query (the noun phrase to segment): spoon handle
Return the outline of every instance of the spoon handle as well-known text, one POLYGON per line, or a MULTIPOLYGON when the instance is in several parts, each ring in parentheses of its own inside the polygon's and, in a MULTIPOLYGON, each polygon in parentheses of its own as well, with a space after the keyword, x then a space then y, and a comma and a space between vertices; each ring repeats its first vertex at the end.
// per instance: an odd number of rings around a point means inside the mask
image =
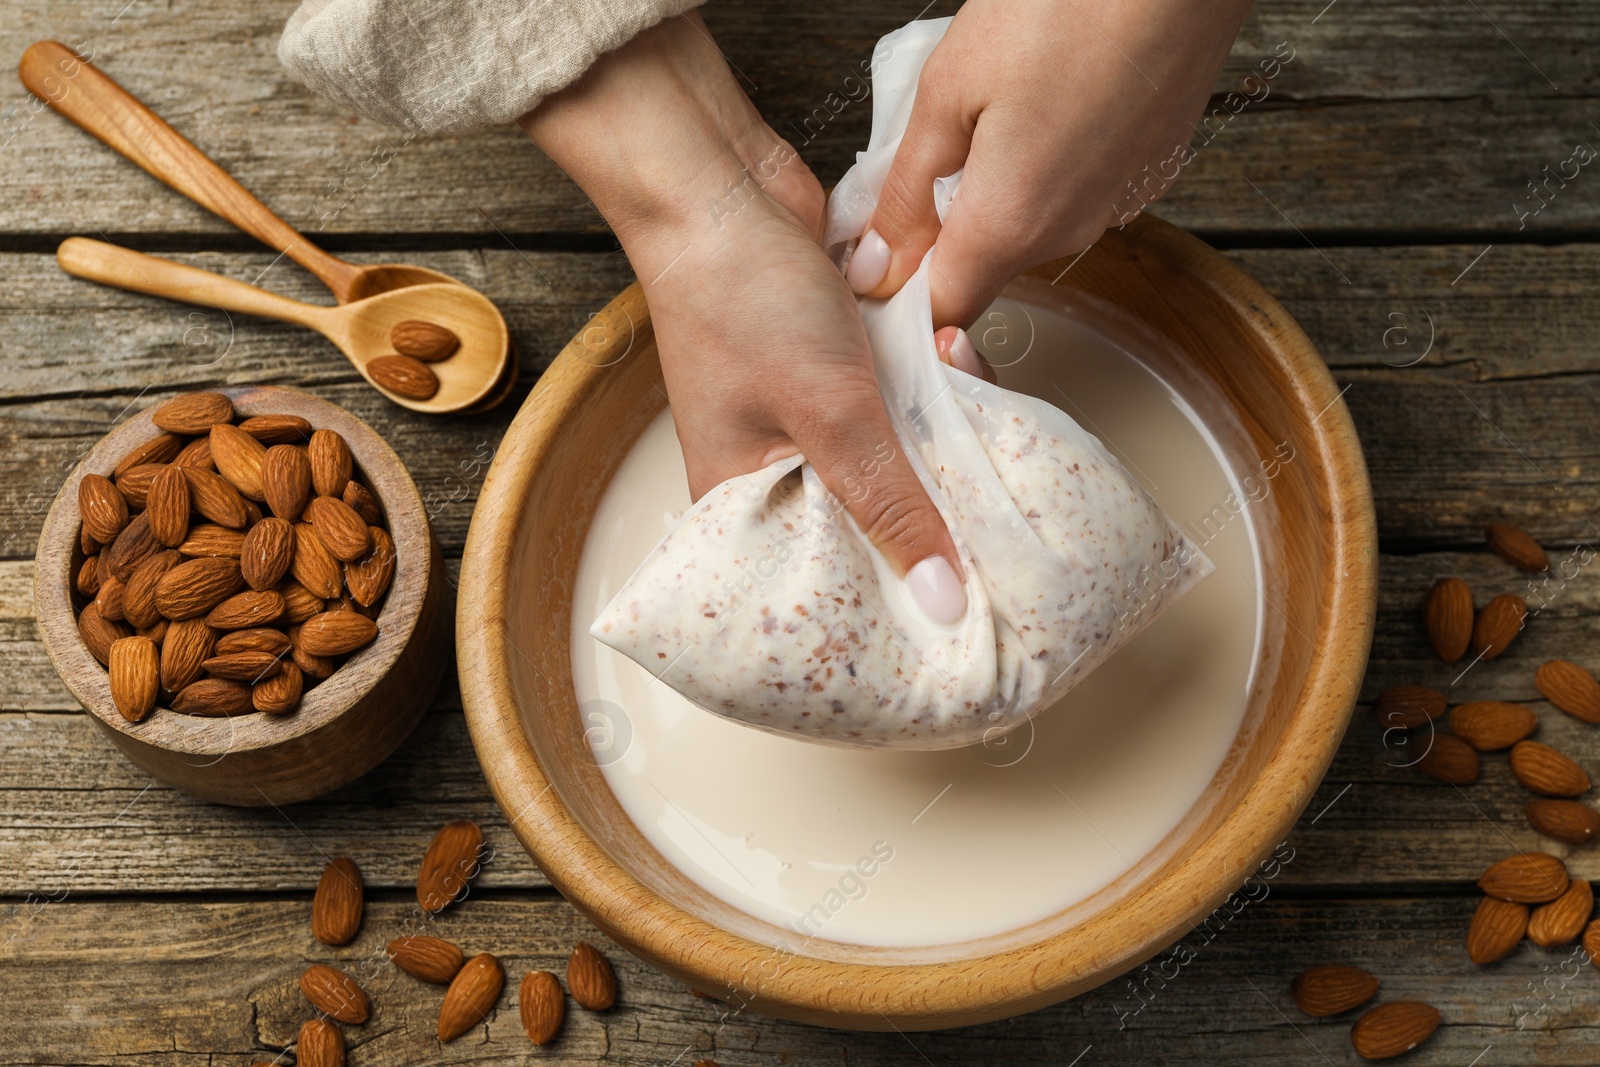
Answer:
POLYGON ((106 285, 194 304, 284 321, 323 331, 328 324, 322 320, 329 310, 297 301, 218 274, 91 239, 76 237, 65 239, 56 251, 59 264, 67 274, 106 285))
POLYGON ((182 194, 294 260, 322 280, 342 302, 346 301, 359 268, 321 250, 267 207, 199 149, 107 76, 58 41, 40 41, 27 48, 19 64, 19 77, 26 88, 77 125, 182 194))

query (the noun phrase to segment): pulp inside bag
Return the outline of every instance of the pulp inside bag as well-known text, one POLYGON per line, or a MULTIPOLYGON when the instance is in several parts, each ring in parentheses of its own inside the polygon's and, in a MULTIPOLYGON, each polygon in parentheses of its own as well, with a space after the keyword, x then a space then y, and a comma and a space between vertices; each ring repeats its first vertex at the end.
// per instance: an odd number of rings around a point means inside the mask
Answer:
MULTIPOLYGON (((860 302, 881 388, 898 440, 883 447, 904 452, 949 526, 965 571, 968 611, 954 625, 940 625, 920 612, 901 580, 801 456, 722 483, 689 509, 606 607, 590 632, 702 708, 756 727, 808 740, 866 746, 941 750, 989 740, 1053 703, 1211 571, 1211 564, 1098 441, 1064 413, 1042 400, 1005 390, 940 363, 934 346, 926 261, 897 295, 860 302)), ((907 121, 921 67, 950 19, 913 23, 881 40, 874 54, 874 119, 871 141, 830 199, 826 242, 842 264, 868 221, 907 121)), ((959 173, 940 181, 941 217, 959 191, 959 173)))

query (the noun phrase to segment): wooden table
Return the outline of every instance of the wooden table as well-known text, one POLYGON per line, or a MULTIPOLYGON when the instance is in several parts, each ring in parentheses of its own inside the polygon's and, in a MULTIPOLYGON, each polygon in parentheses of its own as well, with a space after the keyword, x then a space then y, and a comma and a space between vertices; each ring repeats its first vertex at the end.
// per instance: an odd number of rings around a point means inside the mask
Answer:
MULTIPOLYGON (((287 5, 63 1, 12 7, 0 29, 0 57, 46 36, 92 48, 99 63, 309 234, 357 260, 407 259, 445 270, 485 290, 505 312, 522 351, 524 381, 510 402, 486 417, 421 419, 384 402, 318 337, 276 323, 238 319, 77 283, 58 271, 51 252, 67 234, 102 235, 308 299, 326 296, 308 276, 164 188, 51 113, 34 114, 16 82, 1 97, 0 266, 0 892, 0 1064, 244 1064, 277 1056, 309 1014, 296 982, 309 960, 369 960, 407 914, 417 860, 435 826, 454 817, 479 820, 496 850, 469 902, 442 920, 447 937, 503 956, 509 973, 560 967, 574 938, 598 936, 545 882, 507 830, 477 767, 451 681, 412 740, 366 779, 312 804, 248 811, 204 805, 156 784, 118 755, 75 705, 47 662, 31 616, 32 552, 44 511, 76 458, 129 411, 177 390, 247 382, 290 383, 347 406, 381 430, 412 469, 450 560, 457 562, 479 485, 506 423, 553 352, 631 278, 627 263, 582 195, 514 130, 424 139, 349 118, 289 81, 274 56, 287 5), (372 899, 361 940, 333 954, 309 937, 309 896, 327 856, 351 855, 364 870, 372 899)), ((1160 213, 1202 235, 1260 278, 1304 325, 1343 384, 1370 461, 1384 556, 1377 637, 1363 699, 1399 681, 1447 686, 1457 674, 1427 651, 1416 609, 1437 576, 1463 574, 1480 594, 1524 589, 1525 579, 1483 550, 1482 523, 1502 517, 1521 523, 1560 556, 1599 537, 1600 169, 1551 185, 1538 215, 1528 187, 1600 137, 1600 4, 1266 0, 1242 33, 1217 92, 1238 91, 1262 59, 1294 51, 1266 96, 1218 123, 1160 213)), ((603 1016, 574 1011, 558 1044, 536 1054, 521 1032, 510 990, 490 1023, 448 1047, 433 1040, 439 991, 380 969, 372 1022, 350 1030, 352 1064, 671 1063, 712 1056, 724 1065, 931 1063, 1353 1063, 1346 1019, 1316 1022, 1295 1011, 1288 980, 1307 964, 1343 959, 1379 975, 1385 998, 1432 1001, 1447 1024, 1412 1062, 1462 1065, 1600 1062, 1600 971, 1529 944, 1487 969, 1470 965, 1461 944, 1482 868, 1518 848, 1556 851, 1579 877, 1600 876, 1600 858, 1538 837, 1521 817, 1526 795, 1495 755, 1477 784, 1461 790, 1421 777, 1362 710, 1290 844, 1294 859, 1188 940, 1193 956, 1025 1018, 941 1034, 846 1034, 720 1012, 616 949, 622 1002, 603 1016)), ((838 176, 867 134, 868 107, 826 105, 877 36, 915 14, 917 5, 719 3, 706 16, 770 122, 799 139, 819 175, 838 176)), ((1591 566, 1559 590, 1503 659, 1467 672, 1452 694, 1528 701, 1542 717, 1541 736, 1600 770, 1600 734, 1538 700, 1533 668, 1556 655, 1599 668, 1600 582, 1591 566)))

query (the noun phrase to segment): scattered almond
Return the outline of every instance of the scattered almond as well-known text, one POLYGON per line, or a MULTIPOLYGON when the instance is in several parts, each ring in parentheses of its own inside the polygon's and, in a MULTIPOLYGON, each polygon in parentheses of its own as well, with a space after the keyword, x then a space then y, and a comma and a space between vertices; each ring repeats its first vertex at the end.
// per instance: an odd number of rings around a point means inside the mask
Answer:
POLYGON ((1379 986, 1378 979, 1361 968, 1343 964, 1330 964, 1311 967, 1297 975, 1291 985, 1291 994, 1302 1012, 1312 1017, 1326 1017, 1352 1010, 1376 996, 1379 986))
POLYGON ((593 1011, 602 1011, 612 1007, 616 998, 616 979, 611 964, 600 952, 587 942, 579 941, 569 957, 567 972, 567 984, 575 1001, 584 1008, 593 1011))
POLYGON ((1486 538, 1489 548, 1504 561, 1523 571, 1536 572, 1547 570, 1550 564, 1545 550, 1526 532, 1510 524, 1495 522, 1486 526, 1486 538))
POLYGON ((1538 718, 1530 709, 1518 704, 1496 701, 1479 701, 1460 705, 1450 712, 1450 726, 1453 733, 1481 752, 1493 751, 1508 748, 1532 734, 1538 725, 1538 718))
POLYGON ((1535 673, 1535 687, 1557 708, 1587 723, 1600 724, 1600 683, 1591 672, 1578 665, 1565 660, 1551 660, 1541 665, 1535 673))
POLYGON ((1438 718, 1446 710, 1446 699, 1442 693, 1427 687, 1411 685, 1396 685, 1383 690, 1376 700, 1375 711, 1381 724, 1387 728, 1413 728, 1438 718))
POLYGON ((341 1022, 358 1025, 367 1021, 370 1013, 370 1000, 355 979, 345 972, 324 964, 313 964, 301 975, 300 988, 306 998, 316 1009, 341 1022))
POLYGON ((1525 904, 1542 903, 1556 899, 1567 890, 1569 879, 1565 866, 1559 858, 1542 852, 1525 852, 1511 856, 1490 866, 1479 879, 1478 886, 1488 895, 1506 901, 1525 904))
POLYGON ((1473 651, 1483 660, 1494 659, 1503 653, 1521 629, 1527 612, 1525 600, 1513 594, 1502 594, 1489 602, 1478 616, 1473 631, 1473 651))
POLYGON ((1571 758, 1551 747, 1534 741, 1521 741, 1513 747, 1510 754, 1510 767, 1513 774, 1523 785, 1535 793, 1556 797, 1575 797, 1587 791, 1591 784, 1588 774, 1571 758))
POLYGON ((565 1014, 565 996, 559 981, 555 975, 547 971, 530 971, 523 978, 519 992, 519 1012, 522 1024, 532 1043, 540 1047, 550 1041, 559 1030, 565 1014))
POLYGON ((422 935, 410 935, 391 940, 386 947, 388 956, 399 968, 412 976, 431 983, 449 985, 465 963, 461 950, 451 943, 438 938, 422 935))
POLYGON ((1437 733, 1427 737, 1414 740, 1412 745, 1424 747, 1424 751, 1414 764, 1418 770, 1437 780, 1456 785, 1465 785, 1477 780, 1481 770, 1481 762, 1478 752, 1464 741, 1451 735, 1437 733))
POLYGON ((1575 845, 1585 844, 1600 831, 1600 813, 1584 804, 1571 800, 1541 799, 1526 803, 1524 811, 1532 828, 1545 835, 1575 845))
POLYGON ((457 351, 460 343, 458 337, 446 327, 421 320, 404 320, 392 327, 390 335, 391 344, 399 354, 427 362, 435 362, 447 359, 457 351))
POLYGON ((159 656, 155 645, 146 637, 130 636, 119 639, 111 646, 109 660, 110 689, 114 705, 124 718, 133 722, 140 721, 154 709, 159 689, 159 656))
MULTIPOLYGON (((436 913, 461 896, 471 878, 476 875, 484 841, 481 829, 472 820, 458 820, 445 825, 436 832, 424 856, 418 875, 417 899, 425 912, 436 913)), ((363 618, 345 613, 334 613, 351 618, 363 618)))
POLYGON ((375 357, 366 363, 365 370, 372 381, 382 389, 399 396, 420 401, 429 399, 437 393, 440 384, 437 376, 427 364, 408 356, 391 354, 375 357))
POLYGON ((338 1029, 324 1019, 312 1019, 301 1026, 296 1047, 296 1067, 345 1067, 345 1042, 338 1029))
POLYGON ((231 422, 234 414, 233 404, 226 395, 212 392, 195 392, 178 396, 156 407, 152 412, 152 420, 158 428, 175 434, 190 435, 205 434, 214 424, 231 422))
POLYGON ((1568 943, 1576 939, 1589 921, 1593 908, 1593 891, 1589 882, 1581 878, 1571 881, 1566 892, 1556 899, 1534 910, 1529 920, 1527 932, 1530 939, 1544 948, 1568 943))
POLYGON ((322 873, 314 897, 312 911, 312 928, 314 937, 320 942, 333 946, 345 945, 354 939, 360 927, 364 909, 364 881, 359 869, 351 859, 340 857, 329 862, 322 873))
POLYGON ((1447 577, 1436 582, 1428 595, 1424 610, 1425 625, 1430 643, 1439 657, 1446 663, 1458 661, 1466 652, 1471 640, 1474 618, 1472 594, 1467 583, 1458 577, 1447 577))
POLYGON ((1512 951, 1522 939, 1528 928, 1530 909, 1524 904, 1505 901, 1487 895, 1480 902, 1472 918, 1466 937, 1466 947, 1469 958, 1475 964, 1483 965, 1497 961, 1512 951))
POLYGON ((504 985, 504 971, 497 958, 490 954, 484 953, 473 957, 464 964, 447 989, 439 1016, 438 1039, 445 1042, 456 1039, 486 1019, 495 1006, 504 985))
POLYGON ((1436 1031, 1442 1020, 1438 1010, 1422 1002, 1391 1002, 1371 1009, 1358 1020, 1351 1031, 1351 1042, 1358 1055, 1367 1060, 1387 1059, 1403 1054, 1425 1041, 1436 1031))

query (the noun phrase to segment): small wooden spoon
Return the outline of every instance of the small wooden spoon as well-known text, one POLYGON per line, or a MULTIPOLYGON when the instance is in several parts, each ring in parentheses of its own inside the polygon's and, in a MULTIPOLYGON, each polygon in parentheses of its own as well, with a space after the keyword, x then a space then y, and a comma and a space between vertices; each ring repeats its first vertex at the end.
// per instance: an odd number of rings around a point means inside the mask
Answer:
POLYGON ((510 347, 505 324, 488 299, 475 290, 452 282, 412 285, 333 307, 308 304, 213 273, 88 238, 74 237, 62 242, 57 253, 59 265, 71 275, 111 286, 220 309, 256 315, 306 326, 323 334, 338 347, 370 383, 399 405, 424 413, 456 412, 479 405, 499 392, 510 347), (397 322, 417 318, 449 328, 460 340, 460 349, 448 360, 430 365, 440 382, 438 391, 428 400, 416 400, 393 393, 374 380, 366 365, 374 358, 394 353, 389 333, 397 322))

